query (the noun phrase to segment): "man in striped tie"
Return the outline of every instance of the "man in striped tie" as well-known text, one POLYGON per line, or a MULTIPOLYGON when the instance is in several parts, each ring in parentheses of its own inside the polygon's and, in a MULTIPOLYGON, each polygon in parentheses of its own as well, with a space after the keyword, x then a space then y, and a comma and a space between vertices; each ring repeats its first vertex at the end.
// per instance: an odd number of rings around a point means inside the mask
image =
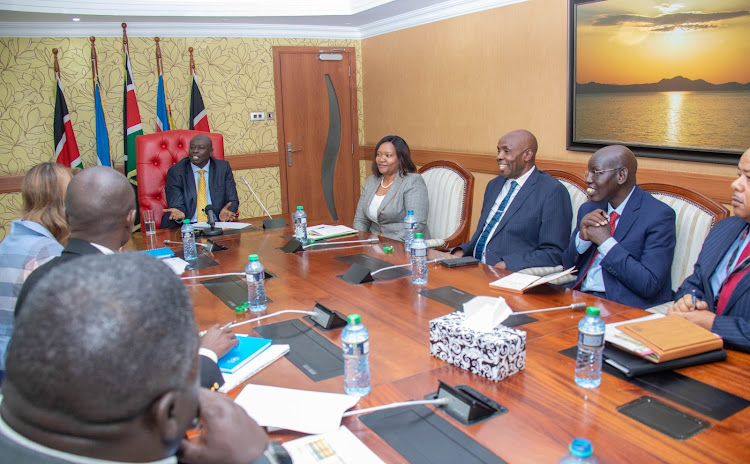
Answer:
POLYGON ((589 160, 585 176, 589 201, 583 204, 578 212, 577 226, 563 255, 563 267, 575 266, 579 273, 573 288, 633 307, 646 308, 672 300, 673 293, 671 283, 671 268, 676 240, 675 212, 672 208, 639 188, 636 184, 637 161, 631 150, 621 145, 611 145, 598 150, 589 160))
POLYGON ((572 214, 570 197, 565 187, 553 177, 535 168, 535 160, 538 147, 536 137, 527 130, 516 130, 500 137, 497 146, 497 162, 501 175, 490 181, 486 189, 478 226, 470 242, 464 243, 451 252, 457 256, 472 255, 484 263, 503 269, 516 271, 530 267, 555 266, 561 264, 561 254, 569 239, 572 214))
POLYGON ((721 336, 727 347, 750 352, 750 278, 747 271, 750 264, 750 235, 748 231, 750 225, 750 148, 741 157, 738 166, 738 175, 731 185, 733 192, 731 200, 735 215, 717 223, 706 238, 694 268, 694 273, 685 280, 677 291, 675 303, 667 313, 681 316, 721 336))
POLYGON ((188 156, 179 161, 168 170, 165 185, 165 191, 168 208, 164 209, 164 214, 160 228, 170 228, 179 227, 186 216, 192 222, 207 222, 205 210, 206 205, 214 205, 223 207, 217 216, 219 221, 230 222, 236 219, 239 202, 233 174, 229 162, 212 158, 213 150, 211 139, 207 135, 199 134, 191 139, 188 156))

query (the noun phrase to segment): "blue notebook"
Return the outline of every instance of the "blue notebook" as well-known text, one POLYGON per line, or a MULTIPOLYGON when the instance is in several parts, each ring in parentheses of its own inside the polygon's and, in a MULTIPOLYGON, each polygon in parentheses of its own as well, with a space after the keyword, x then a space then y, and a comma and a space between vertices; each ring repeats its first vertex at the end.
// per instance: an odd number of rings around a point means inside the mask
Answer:
POLYGON ((272 340, 263 338, 240 335, 236 335, 239 343, 222 357, 219 360, 218 365, 222 373, 234 373, 265 350, 272 344, 272 340))
POLYGON ((166 247, 159 248, 148 250, 142 250, 143 253, 149 254, 157 258, 162 259, 174 257, 174 252, 170 248, 166 247))

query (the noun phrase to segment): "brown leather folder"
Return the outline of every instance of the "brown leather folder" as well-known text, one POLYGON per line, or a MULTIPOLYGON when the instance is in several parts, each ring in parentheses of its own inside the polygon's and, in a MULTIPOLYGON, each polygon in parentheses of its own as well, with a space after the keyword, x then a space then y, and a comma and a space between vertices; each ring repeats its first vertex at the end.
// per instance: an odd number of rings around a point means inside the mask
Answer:
POLYGON ((719 349, 723 348, 723 340, 715 334, 681 317, 673 315, 666 317, 619 325, 618 329, 649 347, 654 353, 643 357, 646 359, 658 363, 719 349))

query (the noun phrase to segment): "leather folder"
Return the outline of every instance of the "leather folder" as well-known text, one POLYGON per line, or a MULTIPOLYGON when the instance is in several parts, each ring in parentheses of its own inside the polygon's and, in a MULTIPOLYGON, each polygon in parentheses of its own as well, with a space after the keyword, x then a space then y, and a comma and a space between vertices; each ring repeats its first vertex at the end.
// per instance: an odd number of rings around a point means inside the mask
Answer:
POLYGON ((618 329, 647 346, 654 353, 643 356, 648 360, 657 363, 678 359, 693 355, 721 349, 723 345, 723 340, 715 334, 681 317, 673 315, 666 317, 619 325, 618 329))

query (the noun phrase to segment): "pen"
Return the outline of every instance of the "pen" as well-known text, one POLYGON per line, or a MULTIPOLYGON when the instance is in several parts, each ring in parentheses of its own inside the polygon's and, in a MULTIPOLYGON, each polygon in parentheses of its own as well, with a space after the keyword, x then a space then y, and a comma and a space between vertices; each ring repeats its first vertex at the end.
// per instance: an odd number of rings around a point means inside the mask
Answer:
POLYGON ((696 295, 696 291, 694 288, 692 291, 692 310, 694 310, 696 309, 697 301, 696 295))

